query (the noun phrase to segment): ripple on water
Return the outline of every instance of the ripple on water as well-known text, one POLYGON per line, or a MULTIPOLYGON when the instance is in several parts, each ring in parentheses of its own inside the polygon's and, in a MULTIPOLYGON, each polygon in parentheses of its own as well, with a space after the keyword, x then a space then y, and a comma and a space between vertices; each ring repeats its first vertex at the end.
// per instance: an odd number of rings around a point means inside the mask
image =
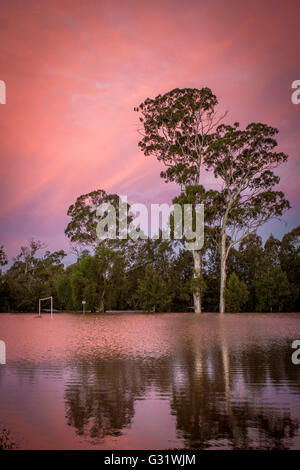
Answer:
POLYGON ((31 315, 0 315, 0 335, 7 345, 7 365, 0 368, 1 401, 0 406, 1 426, 8 428, 17 437, 21 448, 193 448, 300 448, 299 430, 300 416, 300 368, 291 363, 291 342, 300 336, 300 316, 293 314, 255 314, 225 315, 223 319, 214 314, 195 315, 189 314, 133 314, 127 313, 95 316, 64 314, 55 315, 54 320, 45 314, 41 320, 31 315))

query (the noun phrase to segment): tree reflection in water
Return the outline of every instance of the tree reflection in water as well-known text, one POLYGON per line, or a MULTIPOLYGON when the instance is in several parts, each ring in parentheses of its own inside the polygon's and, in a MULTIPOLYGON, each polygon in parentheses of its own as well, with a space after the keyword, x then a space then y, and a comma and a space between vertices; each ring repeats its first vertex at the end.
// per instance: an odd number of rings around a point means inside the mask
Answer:
POLYGON ((166 377, 165 373, 172 370, 168 361, 158 359, 149 361, 127 360, 114 360, 98 361, 94 365, 88 364, 77 366, 74 372, 77 378, 67 385, 65 392, 66 415, 68 424, 74 427, 79 435, 84 435, 102 440, 107 436, 120 436, 123 429, 129 426, 134 416, 134 406, 135 400, 143 398, 153 383, 159 386, 160 390, 166 393, 172 377, 166 377))
POLYGON ((282 349, 273 345, 269 348, 261 351, 254 348, 248 349, 248 353, 234 351, 230 354, 225 339, 221 343, 220 349, 204 352, 195 344, 182 355, 183 359, 182 368, 184 379, 181 375, 179 383, 173 383, 171 404, 173 412, 177 418, 177 428, 185 443, 185 447, 198 449, 223 447, 237 449, 289 449, 299 427, 298 419, 292 419, 290 411, 287 406, 281 409, 272 402, 272 397, 276 402, 276 395, 281 384, 292 380, 295 385, 300 373, 290 365, 290 356, 283 357, 282 349))
POLYGON ((224 334, 218 344, 210 347, 194 339, 185 348, 181 343, 181 348, 173 355, 164 356, 158 359, 150 358, 132 359, 128 358, 98 360, 94 363, 80 364, 73 369, 72 376, 65 389, 65 400, 67 423, 74 427, 79 435, 86 436, 93 439, 95 443, 103 442, 106 436, 121 436, 123 431, 133 424, 136 400, 147 400, 147 393, 155 387, 157 393, 168 397, 172 412, 176 418, 177 433, 183 447, 195 449, 214 448, 255 449, 281 449, 290 448, 299 427, 298 419, 292 419, 290 407, 278 404, 278 395, 282 387, 288 383, 297 388, 299 395, 299 370, 291 365, 289 354, 284 355, 282 345, 271 343, 262 349, 253 345, 245 350, 241 347, 229 348, 224 334))

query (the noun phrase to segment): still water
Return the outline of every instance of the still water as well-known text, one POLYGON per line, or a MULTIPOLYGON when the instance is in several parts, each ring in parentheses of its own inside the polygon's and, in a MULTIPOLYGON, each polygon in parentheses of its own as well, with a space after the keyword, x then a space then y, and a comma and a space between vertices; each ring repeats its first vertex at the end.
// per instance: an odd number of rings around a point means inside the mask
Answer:
POLYGON ((0 338, 6 342, 7 364, 0 366, 0 429, 8 429, 13 442, 21 449, 168 449, 172 448, 201 449, 300 449, 300 367, 291 363, 291 341, 300 338, 300 314, 229 314, 221 318, 216 314, 153 314, 121 313, 94 316, 69 314, 57 314, 52 321, 46 313, 41 320, 30 314, 0 314, 0 338))

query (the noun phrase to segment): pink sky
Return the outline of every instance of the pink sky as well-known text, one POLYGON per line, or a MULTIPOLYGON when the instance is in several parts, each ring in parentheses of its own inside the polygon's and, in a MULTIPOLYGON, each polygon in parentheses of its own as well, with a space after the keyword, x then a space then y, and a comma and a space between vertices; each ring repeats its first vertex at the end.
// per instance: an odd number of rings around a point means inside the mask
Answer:
POLYGON ((152 97, 176 87, 210 87, 219 99, 220 109, 228 109, 227 121, 245 124, 254 121, 264 122, 279 128, 280 148, 289 154, 290 160, 281 171, 282 187, 294 208, 284 217, 286 225, 277 222, 268 225, 264 234, 272 232, 278 236, 299 224, 299 177, 300 147, 299 140, 300 106, 291 103, 291 83, 300 77, 299 31, 300 4, 298 0, 273 1, 207 0, 190 0, 186 2, 174 0, 147 1, 139 0, 66 0, 34 1, 2 0, 0 11, 0 79, 5 81, 7 89, 7 104, 0 106, 1 160, 0 205, 1 241, 10 257, 16 255, 18 248, 33 236, 47 243, 49 249, 69 248, 64 233, 68 218, 65 213, 77 196, 99 188, 127 195, 131 202, 169 202, 179 190, 174 185, 166 185, 159 177, 160 166, 154 158, 143 156, 137 145, 139 139, 137 115, 132 109, 147 97, 152 97))

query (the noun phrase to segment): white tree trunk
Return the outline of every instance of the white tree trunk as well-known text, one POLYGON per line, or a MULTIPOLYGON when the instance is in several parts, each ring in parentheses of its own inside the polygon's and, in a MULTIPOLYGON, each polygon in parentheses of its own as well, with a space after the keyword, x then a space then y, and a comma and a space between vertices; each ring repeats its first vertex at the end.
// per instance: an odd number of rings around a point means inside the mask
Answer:
MULTIPOLYGON (((198 251, 194 250, 193 252, 194 266, 194 278, 200 280, 201 274, 201 251, 198 251)), ((197 313, 201 313, 202 309, 201 308, 201 289, 200 284, 199 284, 193 293, 194 307, 194 312, 197 313)))
POLYGON ((219 311, 221 314, 225 313, 225 299, 226 277, 226 231, 224 230, 221 236, 221 240, 220 267, 220 298, 219 311))

